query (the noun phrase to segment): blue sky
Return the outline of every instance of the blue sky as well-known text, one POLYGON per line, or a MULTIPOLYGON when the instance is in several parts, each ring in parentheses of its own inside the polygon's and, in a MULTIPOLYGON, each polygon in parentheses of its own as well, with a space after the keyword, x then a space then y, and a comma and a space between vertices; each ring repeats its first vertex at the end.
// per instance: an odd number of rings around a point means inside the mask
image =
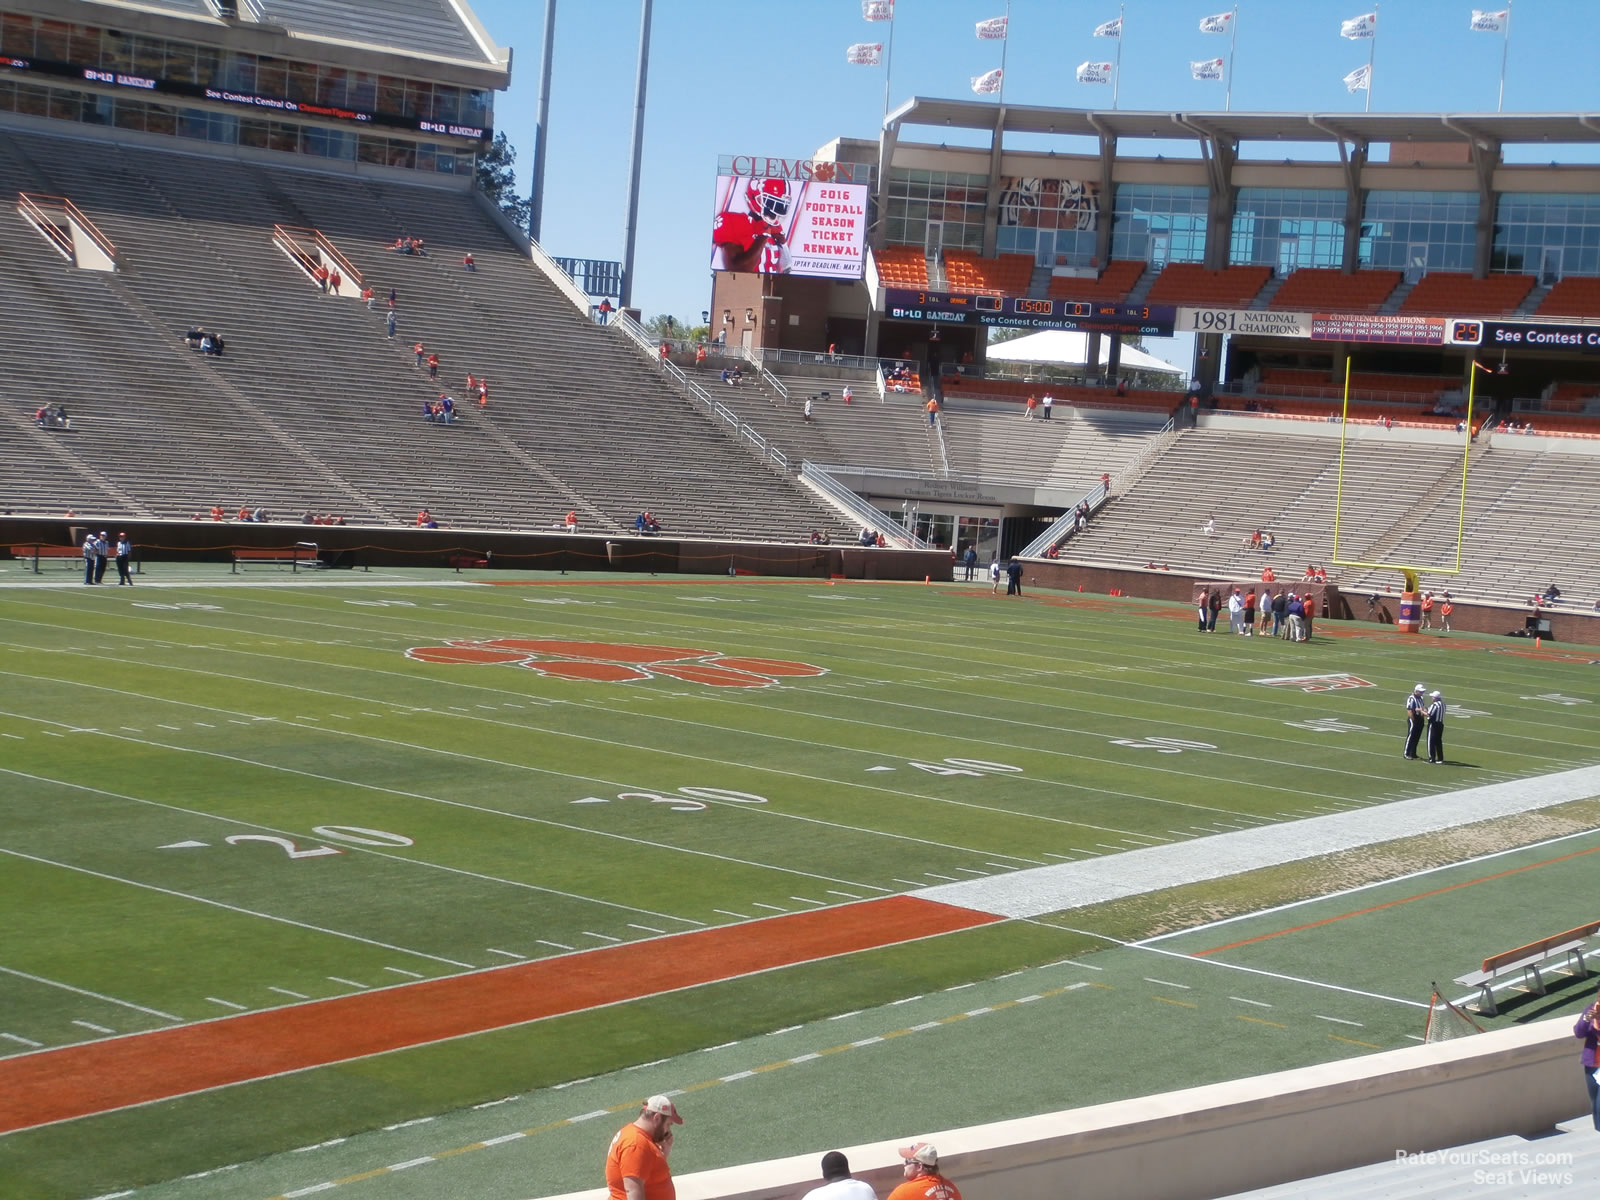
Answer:
MULTIPOLYGON (((883 106, 884 70, 845 65, 846 45, 883 39, 888 26, 863 22, 859 0, 767 0, 759 5, 707 0, 655 0, 635 298, 649 316, 663 311, 694 320, 709 303, 709 224, 717 156, 727 152, 804 158, 837 135, 875 138, 883 106)), ((559 0, 543 242, 555 254, 621 259, 640 8, 638 0, 559 0)), ((1365 96, 1346 92, 1340 77, 1367 61, 1367 44, 1339 38, 1340 21, 1372 10, 1368 0, 1240 0, 1232 100, 1235 111, 1360 111, 1365 96)), ((1468 29, 1472 0, 1381 0, 1372 111, 1494 111, 1503 40, 1468 29)), ((1600 77, 1592 57, 1600 32, 1600 0, 1514 0, 1505 111, 1591 111, 1600 109, 1600 77)), ((1127 0, 1120 107, 1168 112, 1221 110, 1223 85, 1190 80, 1188 61, 1227 54, 1228 38, 1199 33, 1199 19, 1230 7, 1217 0, 1127 0)), ((1114 59, 1115 43, 1090 37, 1093 26, 1118 15, 1116 0, 1013 0, 1005 96, 1009 103, 1109 108, 1112 89, 1076 84, 1071 73, 1081 61, 1114 59)), ((898 0, 891 107, 915 95, 971 98, 969 78, 999 65, 999 43, 976 41, 974 22, 1005 13, 1005 0, 898 0)), ((518 182, 526 190, 531 174, 545 0, 468 0, 498 42, 516 50, 512 89, 498 98, 496 121, 519 151, 518 182)), ((1476 7, 1501 9, 1506 0, 1476 0, 1476 7)))

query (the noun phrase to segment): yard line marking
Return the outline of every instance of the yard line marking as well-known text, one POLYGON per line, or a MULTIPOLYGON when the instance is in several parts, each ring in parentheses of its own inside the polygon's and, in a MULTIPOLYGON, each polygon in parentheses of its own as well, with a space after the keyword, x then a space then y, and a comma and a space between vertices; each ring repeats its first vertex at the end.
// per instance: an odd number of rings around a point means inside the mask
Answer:
POLYGON ((370 985, 342 978, 329 976, 328 979, 334 982, 360 989, 367 989, 370 985))
POLYGON ((1184 990, 1193 990, 1191 986, 1149 977, 1145 977, 1145 981, 1162 986, 1172 987, 1184 990))
POLYGON ((986 877, 991 873, 973 868, 960 867, 956 867, 957 870, 974 876, 986 877))
POLYGON ((476 1104, 471 1107, 475 1110, 481 1110, 501 1105, 519 1099, 521 1095, 514 1095, 495 1100, 476 1104))
POLYGON ((859 1015, 862 1010, 851 1010, 851 1011, 835 1015, 826 1019, 830 1020, 840 1020, 859 1015))
POLYGON ((1017 999, 1016 1004, 1024 1004, 1039 1001, 1044 997, 1039 994, 1030 994, 1017 999))
POLYGON ((785 913, 789 911, 781 907, 761 902, 756 902, 752 901, 752 906, 764 908, 779 913, 785 913))
POLYGON ((919 888, 925 886, 919 882, 912 881, 896 877, 892 877, 892 881, 904 884, 910 887, 919 888))
POLYGON ((1254 1017, 1244 1014, 1235 1014, 1236 1019, 1252 1023, 1284 1029, 1288 1028, 1286 1024, 1254 1017))
POLYGON ((18 735, 7 732, 0 735, 1 736, 14 740, 26 740, 22 735, 18 735))
MULTIPOLYGON (((383 968, 384 970, 416 979, 421 979, 425 977, 419 973, 399 968, 389 966, 383 968)), ((283 989, 273 989, 277 991, 283 989)))
POLYGON ((657 928, 633 923, 629 923, 629 927, 650 933, 659 935, 663 935, 665 931, 657 928))
POLYGON ((953 882, 958 881, 953 877, 929 871, 924 873, 926 876, 953 882))
POLYGON ((91 1030, 98 1033, 110 1035, 115 1033, 115 1031, 100 1025, 85 1020, 77 1019, 73 1019, 71 1023, 91 1030))
POLYGON ((431 1122, 435 1118, 431 1117, 424 1117, 382 1127, 384 1131, 393 1131, 431 1122))
POLYGON ((391 1172, 397 1172, 435 1161, 432 1155, 425 1156, 390 1166, 386 1169, 391 1172))
POLYGON ((489 1139, 485 1139, 479 1144, 484 1147, 489 1147, 506 1143, 526 1137, 525 1133, 519 1131, 489 1139))
POLYGON ((330 713, 329 715, 332 719, 349 722, 352 718, 338 713, 330 713))
POLYGON ((209 1002, 238 1011, 250 1011, 248 1006, 217 998, 208 996, 206 998, 209 1002))
POLYGON ((1364 1028, 1364 1024, 1360 1022, 1331 1017, 1318 1014, 1314 1014, 1316 1018, 1338 1024, 1360 1028, 1364 1028))
POLYGON ((292 990, 274 986, 268 985, 269 990, 301 1000, 306 1000, 310 998, 306 995, 292 990))
POLYGON ((1008 864, 992 862, 986 862, 986 866, 993 867, 1002 870, 1015 870, 1020 869, 1012 864, 1008 864))
MULTIPOLYGON (((0 966, 0 972, 43 984, 158 1017, 171 1022, 182 1022, 184 1018, 102 994, 11 968, 0 966)), ((7 851, 0 852, 15 853, 7 851)))
POLYGON ((527 957, 514 952, 492 948, 487 948, 486 952, 492 954, 500 955, 512 959, 521 961, 527 957))
POLYGON ((215 725, 205 722, 197 721, 193 723, 197 726, 212 729, 216 729, 215 725))
POLYGON ((591 931, 583 931, 585 935, 610 942, 615 943, 620 943, 623 939, 609 935, 598 933, 591 931))
POLYGON ((52 736, 64 739, 65 735, 51 730, 42 730, 41 732, 48 736, 52 736))
POLYGON ((754 1076, 756 1072, 753 1070, 746 1070, 718 1078, 718 1082, 725 1083, 729 1083, 754 1076))
POLYGON ((381 718, 381 714, 367 711, 363 711, 361 715, 374 718, 381 718))
MULTIPOLYGON (((319 719, 315 717, 309 716, 302 714, 296 714, 295 719, 315 723, 319 723, 319 719)), ((163 728, 169 728, 165 726, 160 726, 163 728)))
POLYGON ((107 1193, 92 1199, 95 1200, 122 1200, 122 1198, 134 1195, 134 1190, 130 1190, 107 1193))
POLYGON ((896 1006, 912 1002, 923 998, 921 994, 912 996, 890 1002, 892 1006, 896 1006))
POLYGON ((851 1043, 852 1048, 858 1048, 882 1042, 886 1039, 881 1036, 871 1036, 851 1043))
POLYGON ((963 1015, 970 1017, 974 1017, 991 1012, 996 1011, 993 1006, 984 1006, 971 1010, 967 1010, 963 1015))
POLYGON ((832 894, 858 901, 861 897, 853 893, 835 890, 836 889, 827 889, 827 894, 832 894))
POLYGON ((1230 996, 1229 999, 1238 1002, 1263 1008, 1270 1008, 1274 1007, 1272 1004, 1234 996, 1230 996))
POLYGON ((140 733, 143 731, 136 728, 123 726, 125 727, 118 727, 124 731, 136 733, 140 733))
POLYGON ((333 1189, 336 1185, 332 1181, 284 1193, 285 1200, 298 1200, 302 1197, 333 1189))
POLYGON ((535 939, 537 943, 566 951, 572 951, 575 947, 542 939, 535 939))
POLYGON ((937 1028, 943 1023, 936 1020, 922 1023, 910 1027, 912 1031, 917 1032, 937 1028))
MULTIPOLYGON (((0 853, 85 874, 110 881, 212 906, 240 914, 259 918, 444 963, 467 970, 473 970, 472 964, 459 962, 424 952, 388 944, 354 934, 319 926, 264 912, 244 908, 209 898, 107 874, 79 866, 28 854, 0 846, 0 853)), ((180 1021, 184 1019, 149 1009, 140 1009, 173 1021, 180 1021)), ((5 967, 0 967, 0 971, 22 975, 5 967)), ((140 1007, 119 1001, 111 1001, 130 1007, 140 1007)))
MULTIPOLYGON (((234 718, 230 718, 228 722, 240 725, 249 725, 255 722, 234 718)), ((131 732, 139 732, 135 730, 131 732)))
POLYGON ((45 1044, 21 1036, 9 1033, 0 1033, 0 1037, 17 1043, 35 1048, 40 1048, 45 1044))
POLYGON ((822 1055, 812 1052, 790 1058, 787 1062, 792 1065, 797 1065, 809 1061, 819 1059, 822 1055))
POLYGON ((800 896, 791 896, 790 899, 820 907, 826 906, 827 902, 819 901, 800 896))

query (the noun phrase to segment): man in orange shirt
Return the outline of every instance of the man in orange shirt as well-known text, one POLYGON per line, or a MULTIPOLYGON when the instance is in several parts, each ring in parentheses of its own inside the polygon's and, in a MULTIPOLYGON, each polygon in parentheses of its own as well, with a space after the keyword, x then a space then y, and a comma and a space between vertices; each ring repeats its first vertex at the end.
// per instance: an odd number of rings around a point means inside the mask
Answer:
POLYGON ((901 1148, 898 1152, 904 1160, 905 1180, 890 1193, 888 1200, 961 1200, 961 1194, 958 1188, 941 1174, 938 1167, 938 1153, 933 1144, 922 1142, 901 1148))
POLYGON ((928 415, 928 421, 930 426, 934 426, 937 422, 938 400, 930 398, 927 402, 925 407, 928 415))
POLYGON ((672 1126, 684 1124, 671 1099, 663 1095, 655 1095, 645 1101, 639 1117, 622 1128, 613 1138, 607 1155, 605 1173, 609 1200, 675 1200, 675 1192, 667 1162, 673 1139, 672 1126))

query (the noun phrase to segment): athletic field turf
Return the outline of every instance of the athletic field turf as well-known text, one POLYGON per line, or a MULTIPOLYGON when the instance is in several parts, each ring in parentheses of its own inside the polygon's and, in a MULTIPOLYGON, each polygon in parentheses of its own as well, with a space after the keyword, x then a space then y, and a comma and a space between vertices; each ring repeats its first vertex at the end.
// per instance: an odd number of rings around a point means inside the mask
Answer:
MULTIPOLYGON (((409 574, 232 580, 160 567, 133 589, 0 582, 0 905, 0 1195, 271 1198, 315 1187, 342 1195, 527 1197, 593 1184, 609 1134, 647 1092, 690 1088, 679 1171, 1069 1106, 1415 1043, 1430 988, 1492 953, 1591 919, 1583 871, 1599 841, 1587 769, 1600 761, 1589 652, 1507 639, 1412 637, 1323 622, 1309 644, 1197 634, 1185 608, 1081 596, 992 597, 987 587, 502 576, 492 584, 409 574), (1371 851, 1316 844, 1337 823, 1431 808, 1423 798, 1457 792, 1510 798, 1518 814, 1443 839, 1414 831, 1371 851), (1097 871, 1097 859, 1134 852, 1126 882, 1090 906, 1008 919, 986 897, 1097 871), (1451 708, 1445 767, 1400 760, 1400 703, 1418 679, 1443 690, 1451 708), (1185 889, 1145 864, 1181 871, 1278 824, 1299 821, 1305 844, 1185 889), (1427 867, 1441 870, 1304 907, 1277 907, 1427 867), (802 1120, 775 1119, 799 1094, 825 1097, 802 1120), (1275 911, 1216 928, 1176 931, 1268 907, 1275 911), (944 1078, 916 1052, 938 1037, 944 1078), (1150 1032, 1190 1021, 1178 1043, 1150 1032)), ((1502 1023, 1544 1010, 1509 1002, 1502 1023)))

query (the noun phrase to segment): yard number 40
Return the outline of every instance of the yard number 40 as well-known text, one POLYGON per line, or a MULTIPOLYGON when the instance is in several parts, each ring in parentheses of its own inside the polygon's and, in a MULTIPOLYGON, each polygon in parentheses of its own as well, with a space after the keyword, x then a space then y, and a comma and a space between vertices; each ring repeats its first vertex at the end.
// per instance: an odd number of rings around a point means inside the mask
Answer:
POLYGON ((1021 773, 1021 767, 982 760, 952 757, 944 759, 941 763, 910 761, 909 766, 937 776, 958 776, 981 777, 988 774, 1005 773, 1021 773))

